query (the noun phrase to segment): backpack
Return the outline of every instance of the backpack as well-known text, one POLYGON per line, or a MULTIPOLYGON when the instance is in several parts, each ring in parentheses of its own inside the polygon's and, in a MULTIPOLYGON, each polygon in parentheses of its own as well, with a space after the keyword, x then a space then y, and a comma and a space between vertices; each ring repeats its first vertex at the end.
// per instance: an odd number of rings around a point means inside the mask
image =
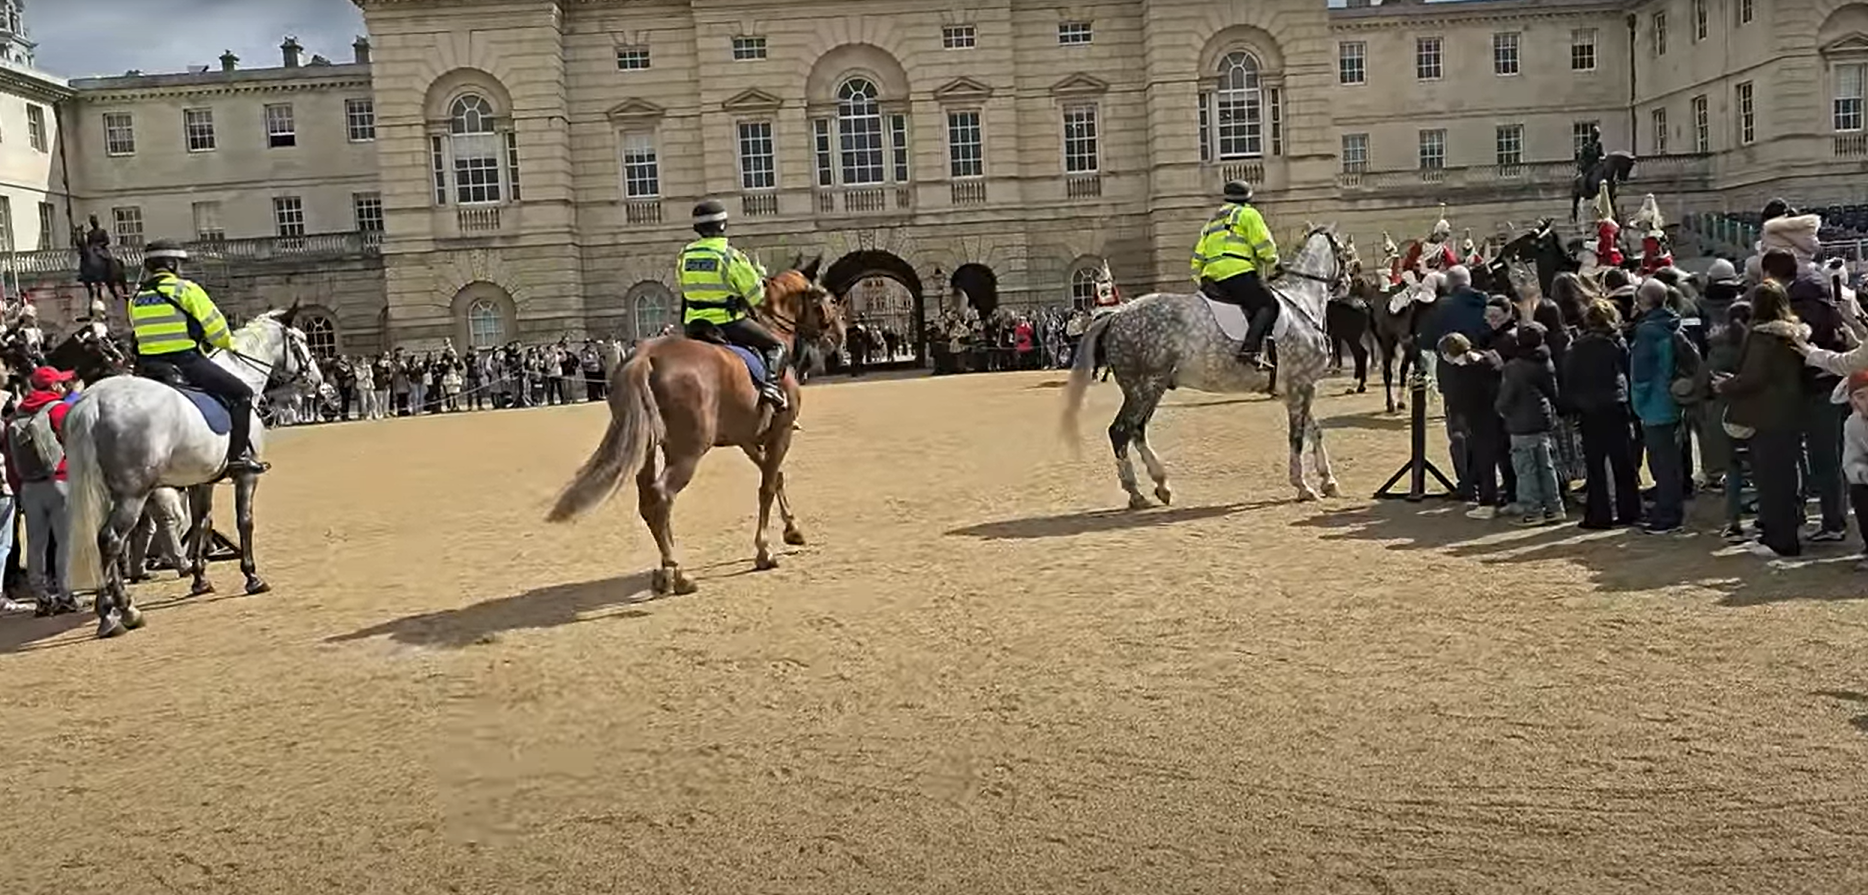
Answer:
POLYGON ((1710 373, 1702 362, 1699 351, 1690 338, 1676 330, 1672 335, 1673 370, 1670 379, 1670 393, 1680 405, 1692 405, 1700 403, 1707 398, 1710 388, 1710 373))
POLYGON ((59 464, 63 459, 64 453, 51 424, 49 410, 56 404, 49 404, 30 414, 18 415, 6 424, 7 442, 11 449, 11 459, 23 482, 37 482, 53 480, 59 464))

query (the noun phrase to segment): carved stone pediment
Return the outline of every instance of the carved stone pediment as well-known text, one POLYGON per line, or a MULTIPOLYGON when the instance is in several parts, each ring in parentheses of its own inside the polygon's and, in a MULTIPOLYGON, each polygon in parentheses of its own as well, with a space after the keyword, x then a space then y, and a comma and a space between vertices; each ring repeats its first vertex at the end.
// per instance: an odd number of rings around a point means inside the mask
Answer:
POLYGON ((1822 46, 1820 51, 1823 56, 1868 56, 1868 36, 1859 32, 1852 32, 1822 46))
POLYGON ((731 112, 770 112, 779 109, 784 102, 781 98, 758 88, 750 88, 735 95, 722 103, 722 109, 731 112))
POLYGON ((651 102, 637 98, 629 98, 610 109, 605 113, 611 120, 623 122, 656 120, 662 118, 666 110, 661 106, 651 102))
POLYGON ((1100 95, 1106 92, 1109 86, 1107 82, 1086 73, 1078 72, 1067 76, 1053 85, 1049 90, 1054 96, 1065 97, 1083 97, 1100 95))
POLYGON ((943 103, 965 103, 980 102, 990 97, 992 89, 989 85, 968 77, 959 77, 932 92, 935 99, 943 103))

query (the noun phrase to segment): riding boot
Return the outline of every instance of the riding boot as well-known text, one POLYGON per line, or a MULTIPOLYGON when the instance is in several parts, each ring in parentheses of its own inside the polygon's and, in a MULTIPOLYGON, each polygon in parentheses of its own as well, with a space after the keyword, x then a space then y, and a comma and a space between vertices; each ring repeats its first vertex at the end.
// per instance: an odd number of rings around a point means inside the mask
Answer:
POLYGON ((766 349, 762 354, 766 369, 766 380, 761 391, 763 397, 772 404, 777 411, 784 411, 788 405, 783 386, 785 349, 781 346, 766 349))
POLYGON ((1248 366, 1269 370, 1270 365, 1261 358, 1261 349, 1276 317, 1276 308, 1264 308, 1253 313, 1244 339, 1241 344, 1238 356, 1240 361, 1248 366))
POLYGON ((248 399, 235 402, 231 410, 231 424, 226 471, 230 474, 255 474, 267 472, 269 466, 257 460, 252 454, 250 439, 252 412, 252 401, 248 399))

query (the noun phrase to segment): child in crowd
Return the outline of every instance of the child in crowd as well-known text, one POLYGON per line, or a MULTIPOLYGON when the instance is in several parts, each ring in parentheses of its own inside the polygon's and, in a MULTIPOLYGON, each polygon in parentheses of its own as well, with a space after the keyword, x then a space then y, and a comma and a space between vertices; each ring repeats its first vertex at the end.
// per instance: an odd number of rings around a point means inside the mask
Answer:
POLYGON ((1552 437, 1555 426, 1557 391, 1554 371, 1543 325, 1531 321, 1517 327, 1516 350, 1505 364, 1495 405, 1509 439, 1511 459, 1516 473, 1518 504, 1522 512, 1521 525, 1554 524, 1566 519, 1554 463, 1552 437))
MULTIPOLYGON (((1852 411, 1844 424, 1843 453, 1842 466, 1850 501, 1856 518, 1858 530, 1868 540, 1868 371, 1856 371, 1846 380, 1847 399, 1852 411)), ((1857 570, 1868 571, 1868 541, 1865 541, 1862 560, 1857 566, 1857 570)))
POLYGON ((1460 333, 1448 333, 1437 345, 1445 364, 1439 373, 1448 417, 1463 435, 1468 453, 1466 468, 1467 480, 1460 483, 1462 492, 1469 490, 1476 503, 1465 515, 1475 519, 1494 519, 1500 502, 1498 467, 1505 441, 1504 429, 1494 407, 1501 375, 1492 355, 1476 350, 1470 339, 1460 333))

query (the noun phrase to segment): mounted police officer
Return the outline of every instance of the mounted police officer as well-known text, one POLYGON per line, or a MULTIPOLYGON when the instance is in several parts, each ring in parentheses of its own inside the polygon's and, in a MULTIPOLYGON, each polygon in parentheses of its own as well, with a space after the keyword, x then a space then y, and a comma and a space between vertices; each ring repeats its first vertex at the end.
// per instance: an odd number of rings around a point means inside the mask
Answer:
POLYGON ((254 395, 251 389, 233 374, 210 360, 204 352, 210 347, 231 350, 233 345, 227 321, 203 287, 179 276, 179 269, 189 254, 175 241, 159 239, 148 244, 143 255, 147 275, 128 305, 142 375, 152 375, 161 364, 174 368, 189 384, 225 401, 232 413, 226 470, 231 473, 262 473, 267 467, 252 457, 249 441, 254 395))
POLYGON ((766 368, 766 379, 760 391, 763 398, 781 411, 787 404, 783 388, 785 344, 748 315, 764 301, 765 272, 759 264, 729 245, 726 235, 728 213, 723 203, 710 199, 698 203, 693 209, 693 228, 700 237, 686 246, 681 253, 677 272, 682 292, 684 326, 691 338, 715 327, 727 341, 762 353, 766 368))
POLYGON ((1260 213, 1251 204, 1253 194, 1250 185, 1242 181, 1232 181, 1224 186, 1224 204, 1204 229, 1191 261, 1194 277, 1206 292, 1219 300, 1242 306, 1251 320, 1238 354, 1241 361, 1250 365, 1261 365, 1260 350, 1279 314, 1279 304, 1262 280, 1275 270, 1278 260, 1276 244, 1260 213))

